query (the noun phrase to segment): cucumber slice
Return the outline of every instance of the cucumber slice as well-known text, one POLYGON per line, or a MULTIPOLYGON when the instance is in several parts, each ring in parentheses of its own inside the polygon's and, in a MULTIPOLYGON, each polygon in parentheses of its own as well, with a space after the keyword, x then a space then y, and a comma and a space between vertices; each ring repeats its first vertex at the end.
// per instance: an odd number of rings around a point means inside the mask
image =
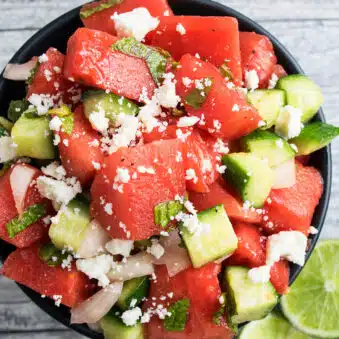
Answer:
POLYGON ((339 127, 338 127, 321 122, 315 122, 305 126, 298 137, 288 140, 292 143, 297 146, 298 151, 298 155, 307 155, 327 146, 335 137, 339 136, 339 127))
POLYGON ((295 152, 292 148, 287 141, 281 138, 274 133, 267 131, 261 130, 257 130, 244 137, 240 141, 241 149, 246 152, 250 152, 257 157, 263 159, 268 159, 269 166, 277 166, 289 160, 295 156, 295 152))
POLYGON ((49 232, 49 236, 54 245, 58 248, 61 249, 67 248, 75 252, 79 250, 85 235, 88 225, 90 221, 89 206, 87 202, 80 198, 76 198, 69 203, 65 208, 59 211, 57 218, 57 222, 53 223, 50 227, 49 232))
POLYGON ((22 115, 15 123, 11 131, 11 135, 16 145, 17 143, 17 156, 24 156, 39 159, 54 159, 56 156, 56 150, 53 144, 53 134, 49 128, 49 121, 47 117, 33 117, 22 115))
POLYGON ((149 292, 150 284, 149 278, 146 276, 144 277, 136 278, 129 280, 124 283, 121 295, 117 302, 117 306, 123 311, 124 311, 130 308, 132 303, 134 307, 140 304, 143 298, 147 297, 149 292))
POLYGON ((85 93, 83 98, 84 108, 84 112, 88 119, 92 112, 97 112, 101 110, 104 110, 106 116, 115 126, 117 114, 118 115, 122 113, 128 115, 136 115, 139 109, 137 105, 131 101, 123 97, 117 95, 113 93, 107 93, 102 90, 90 90, 85 93))
POLYGON ((284 90, 286 91, 287 106, 288 105, 301 109, 302 113, 301 121, 304 123, 312 119, 319 109, 323 103, 324 99, 322 93, 321 88, 306 76, 298 74, 294 74, 281 78, 277 83, 276 88, 284 90))
POLYGON ((238 240, 232 226, 226 213, 223 205, 219 205, 201 212, 198 215, 198 220, 203 223, 210 225, 210 229, 207 233, 203 233, 199 235, 190 233, 187 228, 181 225, 181 233, 194 267, 197 268, 202 266, 208 263, 230 254, 237 248, 238 240))
POLYGON ((247 153, 231 153, 233 154, 226 155, 222 158, 222 162, 227 168, 224 174, 224 178, 233 186, 242 198, 243 202, 249 202, 254 207, 258 208, 262 207, 268 196, 272 187, 273 181, 273 173, 267 162, 258 158, 251 154, 247 153))
POLYGON ((100 325, 104 333, 104 339, 144 339, 143 330, 143 326, 140 322, 134 326, 127 326, 123 323, 119 317, 115 315, 114 309, 108 313, 105 317, 100 320, 100 325))
POLYGON ((273 309, 278 302, 278 295, 273 286, 270 282, 264 283, 255 283, 251 281, 248 275, 249 269, 245 267, 235 266, 230 266, 225 269, 223 282, 226 293, 226 297, 230 319, 233 324, 237 324, 249 321, 262 319, 273 309))
POLYGON ((273 126, 278 117, 281 108, 286 105, 286 96, 285 91, 276 89, 266 89, 264 90, 256 90, 252 92, 248 92, 247 97, 250 103, 257 109, 259 114, 265 122, 266 124, 262 129, 267 129, 273 126))

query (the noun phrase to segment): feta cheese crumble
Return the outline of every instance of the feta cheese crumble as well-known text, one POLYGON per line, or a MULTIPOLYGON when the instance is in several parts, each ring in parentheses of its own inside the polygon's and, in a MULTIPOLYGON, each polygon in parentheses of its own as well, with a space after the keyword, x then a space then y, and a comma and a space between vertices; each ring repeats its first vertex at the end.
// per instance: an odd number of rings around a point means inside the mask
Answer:
POLYGON ((177 126, 180 127, 188 127, 193 126, 198 123, 200 119, 198 117, 192 116, 193 117, 183 116, 185 117, 181 117, 177 123, 177 126))
POLYGON ((41 55, 41 57, 40 55, 38 59, 39 63, 43 63, 48 61, 49 59, 48 57, 45 53, 41 55))
POLYGON ((152 245, 146 249, 146 252, 151 254, 152 255, 157 259, 159 259, 164 255, 165 251, 164 247, 159 243, 157 239, 152 239, 152 245))
POLYGON ((109 127, 109 120, 110 119, 106 118, 105 112, 103 109, 99 109, 99 111, 90 113, 89 118, 89 120, 93 128, 99 132, 103 134, 106 134, 109 127))
POLYGON ((186 173, 185 180, 192 180, 194 184, 198 182, 198 178, 197 177, 194 169, 190 169, 186 170, 186 173))
POLYGON ((121 255, 125 257, 128 257, 132 251, 134 242, 131 240, 112 239, 108 242, 105 245, 106 250, 112 254, 113 255, 121 255))
POLYGON ((164 107, 167 108, 175 108, 178 104, 180 102, 180 98, 176 93, 176 88, 174 78, 175 78, 174 74, 169 72, 169 73, 164 74, 164 80, 161 86, 155 90, 155 95, 159 105, 164 107))
POLYGON ((254 90, 258 88, 259 86, 259 78, 257 73, 255 70, 251 70, 246 72, 245 73, 245 80, 246 88, 250 90, 254 90))
POLYGON ((119 37, 134 37, 136 40, 141 41, 144 39, 147 34, 157 28, 159 24, 159 20, 151 15, 147 8, 141 7, 132 10, 132 11, 120 14, 116 13, 110 18, 114 21, 116 32, 119 37))
POLYGON ((33 93, 28 99, 29 103, 36 107, 38 116, 39 115, 45 115, 48 111, 48 110, 54 106, 53 98, 50 95, 46 94, 37 94, 33 93))
POLYGON ((58 116, 54 116, 49 123, 49 126, 50 130, 51 130, 59 132, 62 125, 62 121, 58 116))
POLYGON ((179 34, 184 35, 186 34, 186 30, 184 26, 183 27, 182 23, 178 23, 176 27, 176 30, 179 34))
POLYGON ((0 162, 3 163, 13 160, 17 155, 16 147, 14 146, 15 144, 12 138, 8 136, 4 136, 0 138, 0 162))
POLYGON ((54 161, 47 166, 41 168, 42 172, 47 176, 53 177, 54 178, 58 180, 62 180, 66 175, 66 171, 64 167, 57 161, 54 161))
POLYGON ((142 312, 140 308, 139 307, 135 307, 135 308, 128 310, 122 313, 121 318, 123 323, 127 326, 132 326, 136 325, 137 321, 141 318, 142 314, 142 312))
POLYGON ((275 126, 275 132, 280 136, 286 139, 290 139, 296 137, 300 134, 302 128, 301 119, 302 114, 301 109, 288 105, 281 109, 277 120, 275 126))
POLYGON ((279 78, 274 72, 271 76, 270 80, 269 78, 268 89, 274 89, 279 79, 279 78))
POLYGON ((255 283, 267 283, 270 279, 270 271, 271 267, 267 265, 263 265, 265 266, 255 267, 257 268, 252 268, 248 273, 249 278, 255 283))

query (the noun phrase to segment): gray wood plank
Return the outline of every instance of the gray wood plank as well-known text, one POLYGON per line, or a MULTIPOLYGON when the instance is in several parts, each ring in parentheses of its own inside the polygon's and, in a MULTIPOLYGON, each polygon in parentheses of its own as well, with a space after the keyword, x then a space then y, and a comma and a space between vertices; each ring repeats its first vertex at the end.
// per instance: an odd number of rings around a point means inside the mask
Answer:
POLYGON ((66 330, 62 331, 52 331, 34 332, 30 332, 24 333, 20 332, 16 333, 0 333, 0 339, 23 339, 21 338, 30 339, 47 339, 45 338, 54 339, 79 339, 84 338, 82 339, 86 338, 82 336, 73 331, 69 330, 66 330))
MULTIPOLYGON (((234 8, 257 20, 279 21, 284 20, 325 19, 339 19, 339 2, 336 0, 287 0, 283 1, 277 0, 262 0, 258 1, 238 0, 219 0, 219 2, 234 8)), ((37 28, 41 27, 65 12, 70 9, 82 4, 86 1, 78 0, 61 0, 57 1, 41 0, 2 0, 0 3, 0 30, 9 29, 37 28)))

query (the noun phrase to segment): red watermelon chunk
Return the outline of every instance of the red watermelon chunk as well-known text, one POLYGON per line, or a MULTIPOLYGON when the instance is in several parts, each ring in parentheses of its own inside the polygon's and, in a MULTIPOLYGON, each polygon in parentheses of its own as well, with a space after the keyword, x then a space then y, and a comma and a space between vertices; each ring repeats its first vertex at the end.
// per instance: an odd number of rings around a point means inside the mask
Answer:
POLYGON ((78 101, 81 90, 78 85, 68 80, 63 77, 63 71, 65 56, 56 49, 54 48, 49 48, 45 54, 46 61, 40 63, 31 83, 28 87, 27 94, 27 99, 33 94, 42 94, 49 95, 53 98, 55 103, 57 104, 61 103, 72 104, 78 101))
POLYGON ((270 280, 277 292, 282 295, 288 293, 289 289, 289 263, 285 260, 281 259, 279 262, 275 262, 271 268, 270 272, 270 276, 271 276, 270 280))
POLYGON ((198 124, 199 128, 206 130, 215 136, 224 138, 227 140, 236 139, 251 132, 257 128, 258 124, 261 119, 254 107, 249 104, 243 94, 227 86, 217 69, 210 63, 202 61, 186 53, 181 59, 180 62, 181 67, 176 71, 177 87, 177 92, 185 104, 185 108, 189 115, 198 117, 204 121, 198 124), (195 108, 185 103, 185 99, 188 94, 196 88, 195 80, 200 80, 205 78, 213 78, 213 84, 203 104, 200 108, 195 108), (187 79, 191 81, 187 85, 187 79))
POLYGON ((269 80, 274 70, 277 63, 277 59, 274 52, 273 46, 269 39, 265 36, 252 32, 240 32, 240 42, 241 58, 243 74, 243 79, 245 79, 246 73, 252 70, 256 71, 258 75, 259 79, 259 88, 266 88, 269 80))
POLYGON ((151 132, 146 133, 148 132, 143 133, 143 139, 145 143, 149 143, 155 141, 162 140, 175 139, 178 137, 178 133, 184 135, 191 133, 192 133, 193 129, 190 127, 186 127, 180 128, 175 125, 169 125, 165 130, 161 131, 160 132, 158 128, 154 128, 151 132))
POLYGON ((155 308, 154 304, 163 304, 163 308, 167 308, 173 303, 181 299, 186 298, 190 299, 190 304, 188 318, 184 331, 180 332, 168 332, 163 326, 163 321, 156 316, 152 317, 150 322, 146 326, 146 333, 148 338, 163 339, 184 339, 188 338, 201 339, 217 338, 230 339, 234 336, 229 328, 223 323, 219 326, 212 322, 213 315, 220 307, 219 298, 221 292, 217 275, 220 271, 220 265, 211 263, 198 269, 191 268, 186 270, 171 278, 169 277, 165 266, 157 266, 156 273, 157 280, 151 283, 150 296, 143 306, 144 311, 155 308))
POLYGON ((72 78, 77 82, 93 87, 104 89, 129 98, 134 100, 138 100, 145 89, 150 97, 152 96, 156 85, 153 79, 146 62, 142 59, 131 56, 112 50, 111 47, 118 38, 104 32, 83 28, 79 28, 68 41, 64 72, 65 78, 72 78))
POLYGON ((304 166, 297 162, 296 163, 296 184, 289 188, 272 190, 269 197, 264 207, 265 213, 268 218, 263 218, 263 222, 262 225, 267 233, 278 233, 282 231, 289 231, 291 230, 303 232, 307 237, 315 209, 318 204, 323 191, 323 180, 318 170, 312 167, 304 166))
MULTIPOLYGON (((160 17, 166 15, 174 15, 166 0, 123 0, 120 4, 112 6, 106 9, 97 12, 85 18, 80 12, 80 16, 85 26, 85 27, 102 31, 111 34, 115 35, 116 33, 114 22, 111 17, 115 13, 121 14, 122 13, 129 12, 136 8, 141 7, 147 8, 150 13, 153 17, 160 17)), ((97 1, 84 5, 81 10, 83 13, 88 10, 99 6, 108 2, 108 0, 104 0, 102 1, 97 1)))
POLYGON ((61 303, 67 306, 72 307, 90 297, 93 293, 93 285, 87 277, 83 273, 79 272, 73 267, 71 271, 62 269, 61 267, 51 267, 41 260, 38 253, 39 247, 35 245, 31 247, 16 250, 9 255, 5 262, 1 272, 4 276, 28 287, 41 294, 49 297, 58 296, 62 296, 61 303))
POLYGON ((265 239, 260 232, 257 226, 249 224, 242 223, 238 223, 234 225, 234 230, 237 236, 238 240, 238 247, 231 257, 226 260, 227 265, 235 265, 246 266, 252 268, 260 266, 265 265, 266 256, 265 249, 265 239))
POLYGON ((89 122, 83 112, 83 106, 79 105, 76 109, 74 115, 74 126, 72 135, 62 132, 59 133, 61 139, 58 147, 62 163, 68 175, 77 177, 80 182, 83 186, 87 186, 93 179, 97 170, 96 167, 100 166, 103 161, 104 156, 99 145, 100 135, 94 130, 93 130, 89 122))
MULTIPOLYGON (((33 177, 33 182, 39 175, 43 174, 39 170, 29 165, 23 164, 18 164, 9 169, 0 179, 0 238, 20 248, 29 246, 38 241, 47 237, 48 231, 48 227, 41 219, 29 226, 24 230, 19 233, 13 238, 9 237, 6 227, 7 223, 18 216, 18 211, 16 207, 10 180, 11 174, 15 166, 26 166, 34 170, 36 173, 33 177)), ((25 194, 23 205, 23 210, 26 210, 30 206, 37 204, 44 204, 47 212, 47 214, 52 212, 53 210, 49 201, 41 196, 37 189, 36 185, 30 185, 25 194)))
POLYGON ((146 145, 141 145, 131 148, 123 148, 104 159, 102 169, 95 177, 91 190, 92 197, 91 210, 92 216, 100 222, 109 232, 113 238, 139 240, 146 239, 155 234, 160 234, 162 227, 154 224, 154 207, 161 202, 173 200, 177 194, 181 196, 185 195, 184 162, 176 162, 176 154, 183 151, 182 143, 178 140, 155 141, 146 145))
POLYGON ((252 223, 260 223, 261 217, 257 212, 250 209, 244 209, 242 200, 235 195, 231 188, 227 185, 223 179, 220 179, 215 182, 209 187, 209 192, 205 193, 189 192, 189 198, 199 212, 200 211, 210 208, 219 204, 223 204, 228 216, 233 219, 240 221, 252 223))
POLYGON ((152 45, 160 47, 170 52, 174 59, 179 60, 184 54, 188 53, 192 55, 199 54, 202 59, 212 63, 218 67, 224 64, 227 59, 227 65, 231 71, 234 83, 240 84, 242 79, 241 70, 241 63, 238 22, 234 17, 211 17, 189 16, 173 16, 163 18, 156 31, 151 33, 151 41, 152 45))

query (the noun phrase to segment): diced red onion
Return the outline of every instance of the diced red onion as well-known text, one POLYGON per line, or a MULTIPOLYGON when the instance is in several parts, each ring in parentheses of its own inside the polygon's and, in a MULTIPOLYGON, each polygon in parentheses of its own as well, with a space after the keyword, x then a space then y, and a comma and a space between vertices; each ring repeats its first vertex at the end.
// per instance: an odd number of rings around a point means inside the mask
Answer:
POLYGON ((24 211, 24 200, 27 192, 32 181, 34 176, 38 172, 34 168, 23 165, 17 164, 13 169, 10 176, 10 182, 13 195, 18 214, 21 215, 24 211))
POLYGON ((104 249, 104 245, 112 238, 109 235, 101 226, 95 219, 89 225, 85 233, 84 239, 78 251, 77 250, 77 255, 81 258, 89 258, 93 257, 98 254, 99 251, 104 249))
POLYGON ((24 81, 28 79, 30 75, 32 69, 35 67, 37 60, 36 58, 32 58, 31 60, 23 64, 7 64, 4 73, 3 77, 10 80, 19 81, 24 81))
POLYGON ((150 275, 154 273, 153 260, 153 256, 144 252, 142 252, 135 255, 125 258, 125 262, 116 263, 115 267, 107 274, 108 278, 112 281, 124 281, 143 276, 150 275))
POLYGON ((296 176, 295 163, 294 159, 292 159, 274 168, 274 182, 272 188, 275 189, 288 188, 293 186, 296 182, 296 176))
POLYGON ((181 239, 179 235, 177 230, 170 232, 169 237, 163 237, 159 240, 165 250, 164 254, 161 258, 153 260, 155 265, 161 265, 165 264, 167 268, 168 273, 170 277, 174 276, 184 270, 191 266, 191 262, 188 254, 186 249, 179 246, 181 242, 181 239))
POLYGON ((95 323, 105 316, 114 305, 120 296, 122 291, 123 283, 121 282, 114 282, 98 292, 88 299, 71 310, 71 323, 95 323))

